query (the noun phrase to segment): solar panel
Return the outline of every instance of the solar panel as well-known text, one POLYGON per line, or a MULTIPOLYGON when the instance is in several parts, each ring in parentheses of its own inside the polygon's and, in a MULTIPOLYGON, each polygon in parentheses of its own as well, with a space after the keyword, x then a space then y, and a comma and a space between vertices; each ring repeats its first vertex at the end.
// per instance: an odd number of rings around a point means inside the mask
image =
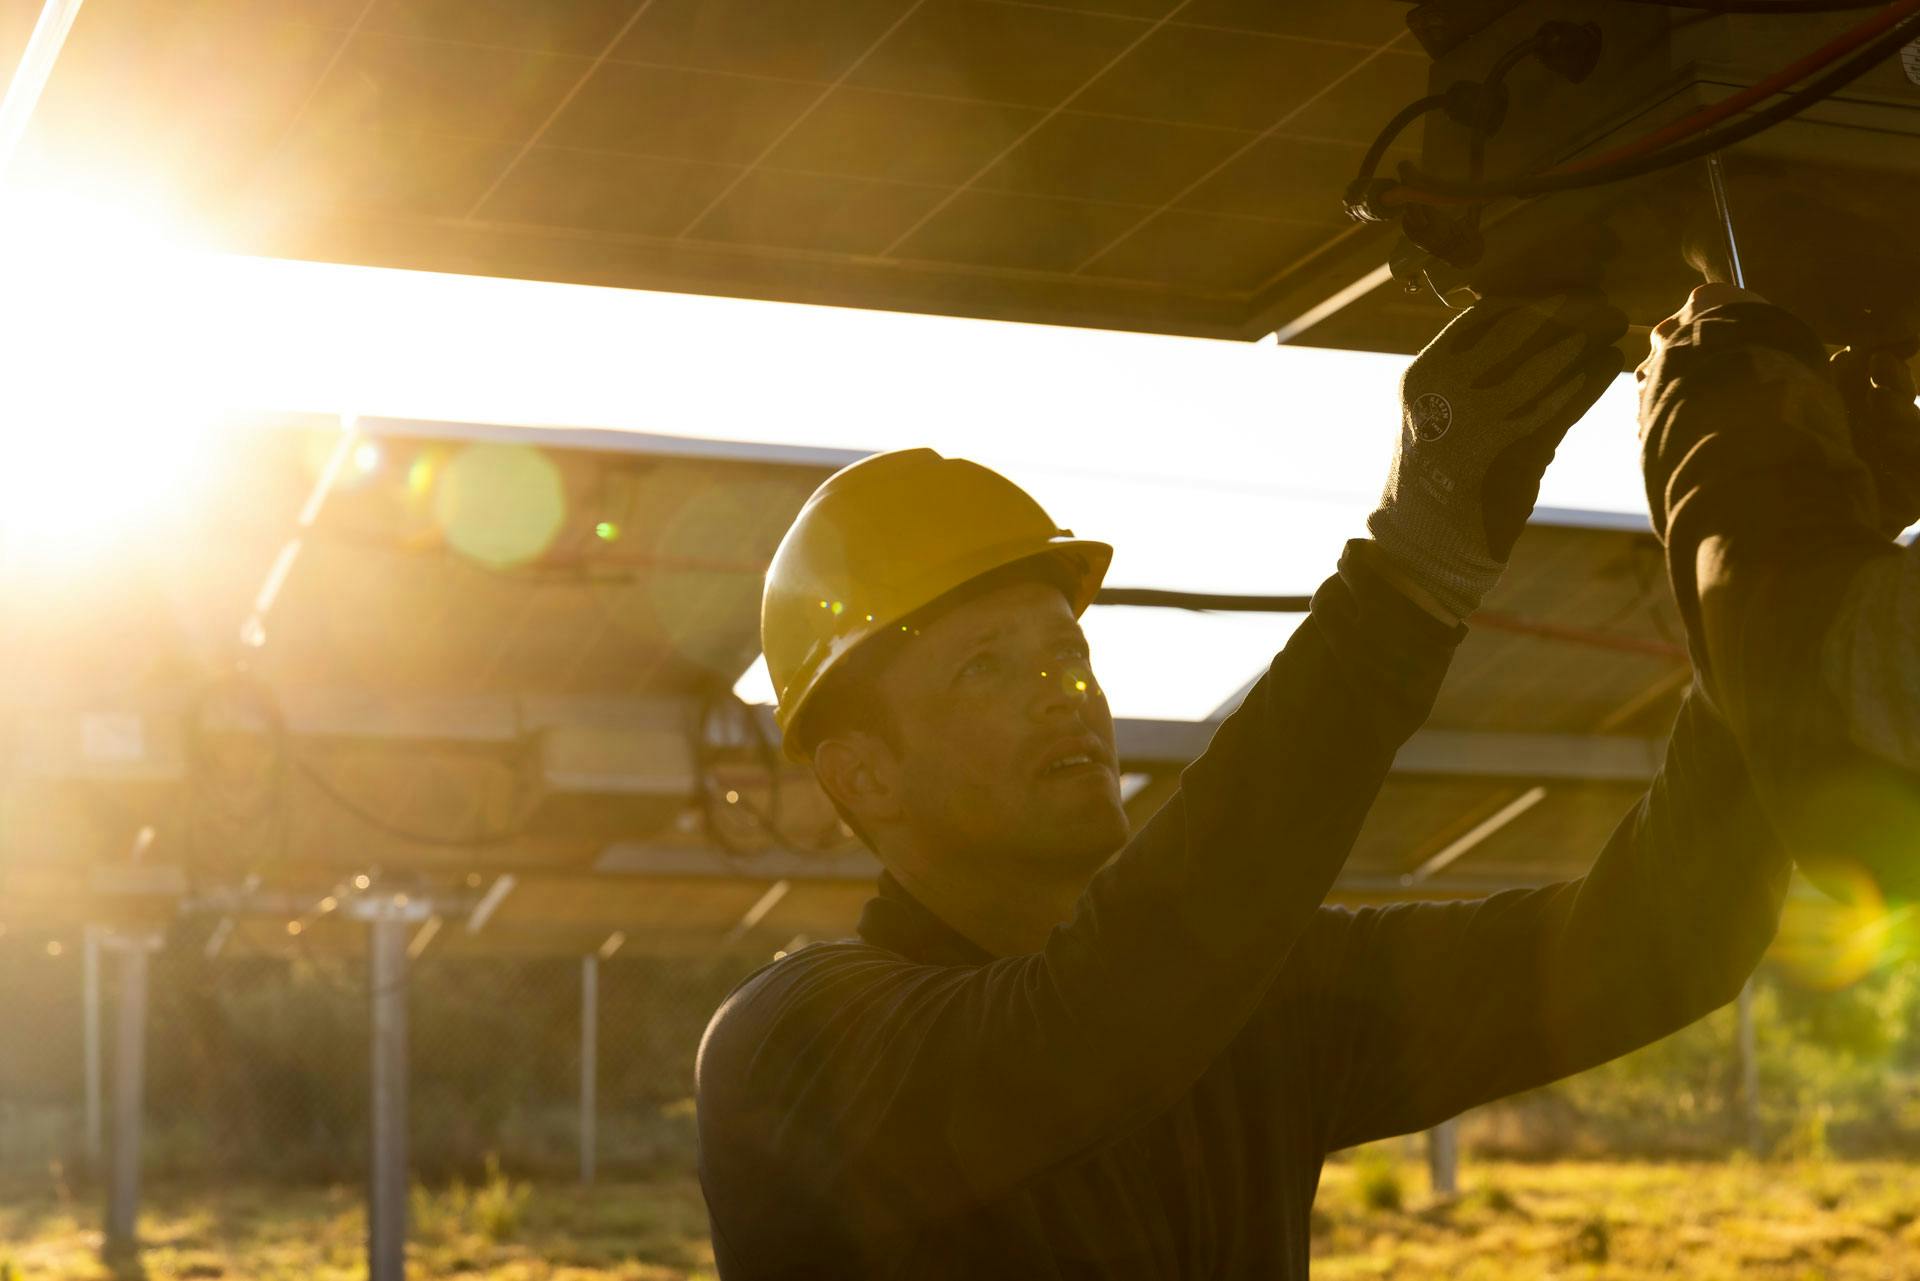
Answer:
MULTIPOLYGON (((144 2, 84 8, 33 120, 17 169, 30 182, 82 170, 104 186, 163 193, 228 248, 333 261, 1238 337, 1259 336, 1258 299, 1306 262, 1354 238, 1337 198, 1386 104, 1424 92, 1427 65, 1393 3, 1125 0, 1065 5, 1011 0, 870 0, 825 6, 794 0, 671 0, 474 6, 418 0, 265 4, 144 2)), ((1394 154, 1417 154, 1417 129, 1394 154)))

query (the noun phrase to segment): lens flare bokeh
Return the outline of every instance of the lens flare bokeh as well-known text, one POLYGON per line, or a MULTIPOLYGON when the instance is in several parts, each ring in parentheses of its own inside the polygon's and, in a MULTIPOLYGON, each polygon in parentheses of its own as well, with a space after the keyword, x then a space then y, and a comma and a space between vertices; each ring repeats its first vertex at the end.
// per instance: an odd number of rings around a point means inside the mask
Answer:
POLYGON ((451 457, 433 487, 435 516, 448 545, 461 554, 495 569, 522 565, 544 554, 564 524, 567 508, 565 487, 558 467, 542 451, 525 445, 489 444, 471 445, 451 457))
POLYGON ((1819 885, 1797 876, 1787 898, 1769 957, 1784 976, 1797 986, 1822 991, 1838 991, 1858 983, 1873 972, 1912 955, 1915 932, 1911 906, 1890 907, 1874 876, 1861 865, 1836 862, 1822 865, 1819 885))

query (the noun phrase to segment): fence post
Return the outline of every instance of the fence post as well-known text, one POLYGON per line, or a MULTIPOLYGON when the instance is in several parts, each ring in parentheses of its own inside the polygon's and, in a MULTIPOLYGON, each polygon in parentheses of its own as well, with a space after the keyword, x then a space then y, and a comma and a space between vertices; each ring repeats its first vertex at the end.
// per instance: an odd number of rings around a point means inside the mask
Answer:
POLYGON ((103 943, 120 956, 120 972, 115 1039, 111 1171, 102 1255, 113 1258, 136 1250, 144 1077, 144 1048, 147 1008, 148 957, 162 942, 157 935, 131 935, 114 933, 104 936, 103 943))
POLYGON ((596 1128, 598 997, 599 959, 598 953, 588 953, 582 960, 581 1011, 581 1062, 579 1135, 580 1181, 584 1187, 594 1183, 596 1160, 596 1128))
POLYGON ((100 955, 101 945, 101 926, 89 925, 85 928, 83 948, 83 1028, 84 1156, 88 1173, 96 1178, 101 1173, 103 1150, 100 955))
POLYGON ((1761 1156, 1764 1142, 1759 1105, 1759 1079, 1756 1031, 1754 1017, 1754 980, 1749 976, 1741 989, 1736 1002, 1736 1054, 1740 1099, 1739 1112, 1745 1146, 1754 1156, 1761 1156))
POLYGON ((404 1281, 408 1186, 407 1105, 407 998, 409 927, 431 916, 431 903, 404 895, 379 893, 350 902, 349 915, 368 924, 371 1136, 368 1189, 368 1281, 404 1281))
POLYGON ((1427 1151, 1432 1193, 1436 1196, 1454 1196, 1458 1190, 1459 1142, 1459 1119, 1455 1117, 1436 1125, 1427 1132, 1427 1151))

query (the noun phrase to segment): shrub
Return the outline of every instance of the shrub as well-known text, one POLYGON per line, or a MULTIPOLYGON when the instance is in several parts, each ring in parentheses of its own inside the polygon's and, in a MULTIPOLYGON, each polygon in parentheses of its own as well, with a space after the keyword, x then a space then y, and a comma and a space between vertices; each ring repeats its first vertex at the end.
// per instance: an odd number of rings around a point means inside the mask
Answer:
POLYGON ((456 1237, 464 1232, 470 1195, 461 1179, 455 1177, 446 1189, 436 1194, 418 1181, 411 1186, 409 1198, 409 1226, 412 1233, 422 1239, 443 1242, 456 1237))
POLYGON ((1800 1114, 1787 1135, 1776 1145, 1775 1155, 1794 1160, 1811 1167, 1819 1167, 1829 1161, 1833 1155, 1829 1139, 1829 1126, 1832 1114, 1831 1106, 1827 1103, 1804 1100, 1800 1114))
POLYGON ((471 1224, 480 1234, 495 1242, 508 1240, 517 1234, 524 1221, 526 1206, 532 1194, 531 1184, 509 1180, 502 1172, 497 1154, 487 1156, 487 1181, 473 1192, 471 1203, 471 1224))
POLYGON ((1491 1213, 1505 1215, 1525 1215, 1524 1211, 1511 1192, 1501 1184, 1494 1182, 1488 1182, 1480 1188, 1479 1197, 1482 1205, 1491 1213))
POLYGON ((1575 1261, 1592 1263, 1606 1263, 1610 1255, 1611 1227, 1605 1216, 1596 1215, 1586 1220, 1581 1224, 1572 1241, 1570 1252, 1575 1261))
POLYGON ((1404 1204, 1404 1179, 1398 1161, 1389 1153, 1377 1148, 1364 1148, 1355 1155, 1355 1185, 1362 1203, 1367 1209, 1382 1211, 1400 1211, 1404 1204))
POLYGON ((524 1223, 533 1188, 528 1182, 511 1180, 502 1170, 497 1154, 489 1153, 486 1158, 486 1181, 471 1189, 457 1176, 438 1194, 415 1182, 410 1191, 409 1213, 412 1231, 421 1239, 444 1243, 471 1232, 498 1243, 516 1237, 524 1223))

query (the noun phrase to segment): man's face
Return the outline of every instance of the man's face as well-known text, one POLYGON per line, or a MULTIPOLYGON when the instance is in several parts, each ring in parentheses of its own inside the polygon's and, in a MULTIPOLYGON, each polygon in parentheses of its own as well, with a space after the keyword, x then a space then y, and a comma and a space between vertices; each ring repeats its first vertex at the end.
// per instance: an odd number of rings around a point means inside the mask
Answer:
POLYGON ((1087 641, 1059 589, 1041 582, 1017 582, 988 591, 941 614, 901 649, 879 677, 880 691, 892 710, 900 750, 894 763, 903 817, 921 847, 962 858, 986 858, 1091 873, 1125 842, 1130 829, 1121 803, 1111 711, 1091 669, 1087 641))

